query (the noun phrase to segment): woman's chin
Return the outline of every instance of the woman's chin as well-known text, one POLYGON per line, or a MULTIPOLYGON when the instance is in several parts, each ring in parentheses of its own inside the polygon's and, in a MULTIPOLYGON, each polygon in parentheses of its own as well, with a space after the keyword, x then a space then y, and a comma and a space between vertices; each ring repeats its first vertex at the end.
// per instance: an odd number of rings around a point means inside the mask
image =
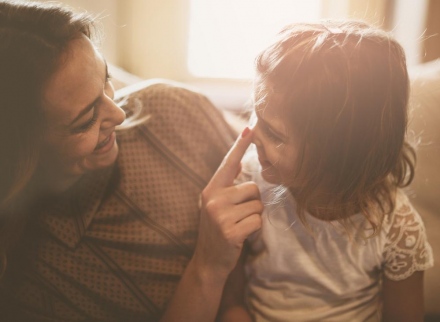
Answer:
POLYGON ((105 153, 97 154, 93 154, 83 160, 81 167, 85 172, 97 170, 109 167, 115 163, 118 156, 119 150, 118 146, 116 140, 110 150, 106 151, 105 153))

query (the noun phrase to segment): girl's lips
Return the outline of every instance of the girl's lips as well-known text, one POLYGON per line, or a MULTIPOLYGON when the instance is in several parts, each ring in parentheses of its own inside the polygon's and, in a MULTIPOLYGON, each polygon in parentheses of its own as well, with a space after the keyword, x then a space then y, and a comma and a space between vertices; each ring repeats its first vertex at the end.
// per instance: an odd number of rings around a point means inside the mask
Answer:
POLYGON ((259 158, 258 158, 260 165, 264 168, 266 168, 271 166, 271 163, 263 159, 259 158))
POLYGON ((115 132, 111 132, 113 133, 110 135, 104 140, 97 145, 94 151, 94 153, 99 154, 104 153, 110 150, 113 146, 115 142, 116 135, 115 132))

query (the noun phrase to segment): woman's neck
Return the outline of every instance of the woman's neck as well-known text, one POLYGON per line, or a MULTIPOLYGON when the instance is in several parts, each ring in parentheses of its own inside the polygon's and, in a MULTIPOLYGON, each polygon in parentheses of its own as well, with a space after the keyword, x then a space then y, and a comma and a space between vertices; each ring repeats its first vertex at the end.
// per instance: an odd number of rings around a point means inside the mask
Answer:
POLYGON ((54 196, 59 195, 63 193, 72 187, 83 175, 73 176, 68 176, 54 173, 56 172, 40 169, 42 170, 38 171, 33 181, 34 190, 40 195, 45 197, 50 196, 54 196))

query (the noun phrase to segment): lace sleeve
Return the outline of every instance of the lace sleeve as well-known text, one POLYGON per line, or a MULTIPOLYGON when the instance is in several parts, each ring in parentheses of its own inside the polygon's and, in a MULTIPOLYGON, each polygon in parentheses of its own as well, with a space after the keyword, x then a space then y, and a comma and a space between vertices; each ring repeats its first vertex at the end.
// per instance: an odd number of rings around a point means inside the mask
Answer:
POLYGON ((420 216, 411 205, 405 196, 406 200, 395 209, 397 209, 390 219, 390 224, 384 251, 384 273, 387 278, 395 281, 404 279, 408 277, 416 271, 425 270, 433 266, 433 256, 432 249, 427 240, 425 229, 424 225, 420 216))

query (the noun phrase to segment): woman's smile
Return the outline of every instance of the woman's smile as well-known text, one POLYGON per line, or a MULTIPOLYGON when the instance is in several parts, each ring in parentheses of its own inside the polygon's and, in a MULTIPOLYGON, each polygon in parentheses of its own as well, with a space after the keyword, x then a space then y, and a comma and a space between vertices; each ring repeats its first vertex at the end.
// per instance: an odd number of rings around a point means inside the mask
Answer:
POLYGON ((94 151, 94 153, 98 154, 102 154, 108 152, 113 146, 115 142, 116 136, 116 134, 114 130, 108 137, 99 143, 96 147, 94 151))
POLYGON ((125 118, 125 112, 113 101, 114 91, 107 68, 106 62, 87 37, 80 36, 70 42, 63 57, 63 63, 52 76, 45 88, 44 106, 47 122, 52 125, 45 135, 45 158, 41 160, 41 165, 60 181, 66 180, 74 181, 70 178, 78 178, 88 171, 92 171, 110 166, 116 161, 118 153, 118 145, 116 139, 115 127, 123 122, 125 118))

